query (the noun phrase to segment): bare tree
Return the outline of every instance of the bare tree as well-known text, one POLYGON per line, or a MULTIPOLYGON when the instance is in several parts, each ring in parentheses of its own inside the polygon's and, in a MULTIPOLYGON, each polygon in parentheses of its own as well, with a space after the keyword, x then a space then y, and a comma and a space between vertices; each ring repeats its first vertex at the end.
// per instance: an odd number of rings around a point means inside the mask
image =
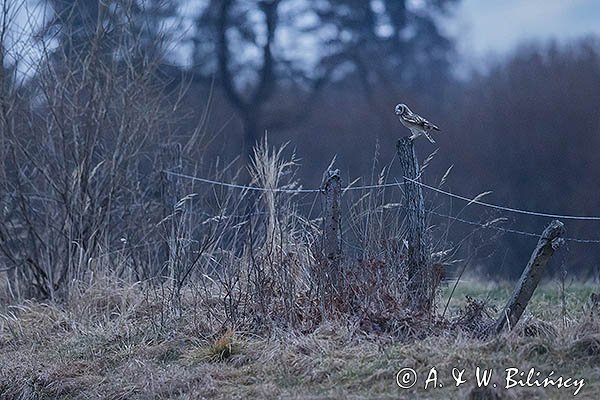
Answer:
POLYGON ((449 71, 452 42, 439 29, 434 14, 446 12, 453 0, 437 1, 428 9, 418 9, 397 1, 385 1, 380 9, 367 2, 339 0, 296 2, 285 0, 268 0, 256 2, 246 2, 235 0, 212 0, 197 16, 194 39, 194 66, 197 76, 207 78, 214 74, 225 96, 242 120, 244 129, 244 153, 248 160, 262 129, 287 129, 303 121, 312 109, 317 96, 329 82, 342 80, 350 76, 359 79, 366 94, 374 103, 373 86, 377 82, 385 84, 388 89, 411 82, 415 85, 425 82, 431 86, 433 76, 444 76, 449 71), (294 49, 297 44, 291 36, 299 36, 314 43, 308 58, 294 49), (406 36, 405 31, 416 31, 414 35, 406 36), (312 23, 298 24, 301 19, 312 23))

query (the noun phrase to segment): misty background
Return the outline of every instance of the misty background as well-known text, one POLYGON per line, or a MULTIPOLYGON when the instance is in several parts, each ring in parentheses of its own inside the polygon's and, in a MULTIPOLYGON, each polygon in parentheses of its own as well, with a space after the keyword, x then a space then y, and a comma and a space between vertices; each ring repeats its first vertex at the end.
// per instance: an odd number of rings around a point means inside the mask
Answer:
MULTIPOLYGON (((36 153, 26 149, 54 129, 64 132, 59 122, 62 108, 50 106, 48 76, 59 76, 71 66, 88 65, 94 78, 94 65, 110 65, 129 77, 153 67, 143 80, 151 89, 136 96, 165 99, 149 108, 143 101, 112 106, 114 132, 100 128, 93 142, 119 143, 117 130, 138 129, 144 133, 144 152, 169 141, 182 144, 185 157, 196 165, 186 174, 249 183, 247 174, 224 173, 230 165, 243 166, 251 158, 252 148, 266 133, 272 146, 287 144, 285 152, 294 152, 300 163, 296 178, 303 188, 318 188, 325 170, 334 156, 344 183, 369 184, 384 170, 387 182, 402 181, 395 158, 396 139, 409 134, 392 112, 400 101, 441 128, 434 146, 420 138, 416 145, 421 162, 439 148, 425 170, 422 181, 436 187, 451 166, 442 189, 470 198, 489 191, 482 201, 530 211, 575 215, 599 216, 600 137, 600 5, 593 1, 370 0, 278 0, 270 1, 226 0, 189 1, 175 0, 122 1, 2 0, 3 14, 0 45, 2 104, 2 180, 14 183, 28 174, 16 172, 19 158, 36 159, 36 153), (138 122, 119 122, 119 113, 131 108, 141 114, 138 122)), ((433 232, 447 230, 449 243, 458 243, 478 225, 499 218, 507 218, 493 225, 506 229, 485 229, 466 251, 474 269, 508 279, 519 275, 538 238, 508 231, 540 234, 549 218, 512 214, 474 205, 424 190, 433 232), (439 214, 457 217, 465 221, 451 220, 439 214)), ((570 241, 552 271, 589 277, 599 274, 600 244, 570 241)), ((568 238, 600 240, 599 221, 565 220, 568 238)), ((83 115, 85 130, 97 127, 103 114, 83 115)), ((63 92, 63 102, 94 93, 95 85, 80 90, 73 98, 63 92)), ((113 148, 107 145, 92 156, 111 158, 113 148)), ((141 159, 140 171, 150 172, 149 160, 141 159)), ((106 76, 98 74, 95 82, 108 82, 106 76)), ((5 194, 19 185, 4 185, 5 194)), ((35 165, 21 170, 35 174, 35 165)), ((39 149, 40 163, 48 150, 39 149)), ((120 233, 109 240, 118 243, 120 233)))

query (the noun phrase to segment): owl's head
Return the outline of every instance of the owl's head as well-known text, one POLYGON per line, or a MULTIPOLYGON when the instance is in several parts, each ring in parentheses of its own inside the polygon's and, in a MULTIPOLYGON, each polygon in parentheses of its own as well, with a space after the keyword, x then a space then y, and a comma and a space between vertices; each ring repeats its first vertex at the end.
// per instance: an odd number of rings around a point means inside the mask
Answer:
POLYGON ((408 109, 408 107, 404 104, 397 104, 395 108, 395 114, 398 116, 400 116, 404 114, 408 109))

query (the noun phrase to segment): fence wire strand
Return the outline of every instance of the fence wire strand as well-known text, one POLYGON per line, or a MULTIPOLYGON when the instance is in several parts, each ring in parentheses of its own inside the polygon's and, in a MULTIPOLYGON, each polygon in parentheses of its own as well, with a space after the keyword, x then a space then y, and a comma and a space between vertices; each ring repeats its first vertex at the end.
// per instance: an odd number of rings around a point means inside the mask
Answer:
MULTIPOLYGON (((322 189, 304 189, 300 188, 296 189, 274 188, 267 188, 255 186, 242 185, 208 179, 169 171, 164 171, 166 174, 179 177, 201 182, 214 185, 244 190, 266 192, 295 193, 318 193, 322 191, 322 189)), ((379 188, 396 187, 403 185, 403 183, 394 182, 396 183, 391 183, 357 186, 348 186, 341 189, 343 192, 355 190, 363 190, 379 188)))
MULTIPOLYGON (((463 223, 487 229, 492 229, 508 233, 516 234, 524 236, 531 237, 540 238, 541 234, 517 230, 515 229, 501 227, 491 223, 480 223, 473 221, 471 221, 457 217, 436 212, 430 210, 429 213, 436 215, 440 217, 447 218, 463 223)), ((592 239, 583 239, 567 237, 563 237, 564 240, 579 243, 600 243, 600 240, 592 239)))
POLYGON ((546 213, 519 209, 487 203, 475 199, 470 199, 466 197, 454 194, 432 186, 427 185, 412 179, 404 177, 406 180, 425 188, 447 196, 462 200, 470 203, 471 204, 477 204, 486 207, 513 213, 535 216, 562 219, 577 220, 596 221, 600 221, 600 216, 582 216, 566 215, 546 213))
MULTIPOLYGON (((519 209, 483 202, 475 198, 471 199, 463 196, 451 193, 406 177, 404 177, 405 180, 449 197, 459 199, 466 202, 498 210, 526 215, 551 218, 572 220, 595 221, 600 221, 600 216, 581 216, 546 213, 519 209)), ((318 193, 322 191, 321 189, 303 189, 267 188, 254 186, 242 185, 193 176, 170 171, 163 171, 167 174, 196 181, 203 182, 208 184, 244 190, 267 192, 292 193, 318 193)), ((503 232, 517 234, 523 236, 539 238, 540 234, 502 227, 488 223, 484 224, 429 210, 427 212, 444 218, 448 218, 462 223, 488 229, 494 229, 503 232)), ((342 188, 342 192, 354 190, 362 190, 402 186, 403 182, 390 183, 356 186, 349 186, 342 188)), ((578 243, 600 244, 600 239, 583 239, 567 237, 563 240, 578 243)))

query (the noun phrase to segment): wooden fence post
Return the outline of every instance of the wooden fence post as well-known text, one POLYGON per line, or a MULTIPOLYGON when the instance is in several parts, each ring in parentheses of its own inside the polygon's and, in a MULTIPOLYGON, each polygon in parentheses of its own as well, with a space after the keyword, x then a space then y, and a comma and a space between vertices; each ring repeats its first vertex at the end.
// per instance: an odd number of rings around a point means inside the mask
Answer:
POLYGON ((405 205, 407 214, 408 226, 408 248, 407 261, 408 295, 411 308, 415 311, 429 313, 431 309, 435 291, 434 278, 431 268, 429 249, 426 236, 426 224, 424 200, 421 186, 415 182, 420 182, 419 165, 415 152, 413 142, 410 138, 404 137, 398 140, 397 147, 401 170, 404 178, 405 205))
POLYGON ((541 279, 544 270, 549 260, 562 242, 561 235, 565 232, 564 224, 557 220, 553 220, 543 232, 534 251, 522 274, 518 283, 506 306, 498 317, 495 326, 495 331, 497 334, 503 331, 508 324, 508 330, 512 330, 519 320, 541 279))
POLYGON ((167 143, 159 146, 159 151, 158 164, 160 180, 161 201, 167 216, 172 212, 173 207, 179 199, 178 186, 179 178, 169 174, 165 171, 180 173, 182 169, 181 146, 179 143, 167 143))
POLYGON ((330 302, 340 291, 342 282, 341 265, 342 252, 341 245, 341 212, 340 207, 341 185, 341 179, 339 174, 339 170, 327 170, 322 186, 322 191, 325 196, 325 211, 323 219, 323 237, 324 241, 323 246, 326 262, 326 268, 321 275, 321 279, 323 287, 323 293, 330 302))
MULTIPOLYGON (((159 146, 158 166, 159 176, 160 199, 162 211, 161 219, 163 220, 173 214, 175 205, 178 201, 180 195, 179 178, 166 172, 181 173, 182 169, 181 144, 177 143, 167 143, 159 146)), ((162 276, 171 276, 175 272, 170 264, 174 258, 173 250, 176 248, 168 241, 173 239, 176 235, 176 221, 172 220, 165 226, 165 236, 167 240, 160 246, 159 253, 159 263, 162 276)))

